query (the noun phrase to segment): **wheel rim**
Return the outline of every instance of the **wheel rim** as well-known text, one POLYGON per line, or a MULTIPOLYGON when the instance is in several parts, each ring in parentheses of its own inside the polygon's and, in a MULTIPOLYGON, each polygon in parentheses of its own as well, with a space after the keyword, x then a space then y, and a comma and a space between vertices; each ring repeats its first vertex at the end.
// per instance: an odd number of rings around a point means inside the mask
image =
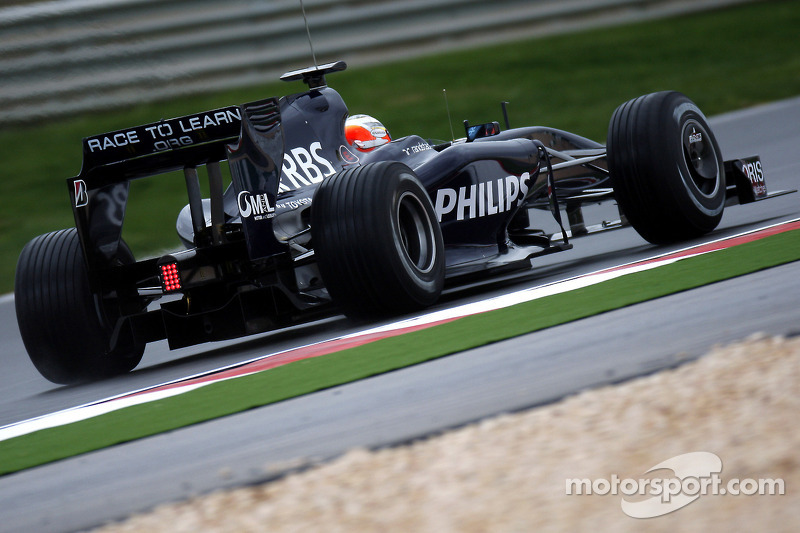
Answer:
POLYGON ((694 120, 689 120, 684 125, 682 135, 683 152, 686 165, 692 182, 701 195, 711 198, 718 192, 720 181, 718 158, 710 135, 703 125, 694 120))
POLYGON ((434 268, 436 260, 436 252, 435 237, 431 221, 424 206, 418 197, 410 192, 405 192, 400 196, 397 206, 397 220, 401 247, 406 260, 421 273, 428 273, 434 268))

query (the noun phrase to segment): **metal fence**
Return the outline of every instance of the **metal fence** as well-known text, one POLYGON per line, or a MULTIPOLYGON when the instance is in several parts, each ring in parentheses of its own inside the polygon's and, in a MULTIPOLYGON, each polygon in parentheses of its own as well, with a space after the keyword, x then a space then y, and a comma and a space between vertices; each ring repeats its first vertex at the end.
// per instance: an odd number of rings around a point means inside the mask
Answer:
MULTIPOLYGON (((55 0, 0 9, 0 124, 6 124, 238 86, 252 85, 275 80, 280 73, 312 63, 299 0, 55 0)), ((581 27, 605 25, 717 7, 753 0, 351 0, 304 0, 318 61, 341 59, 358 66, 462 47, 572 30, 581 27)))

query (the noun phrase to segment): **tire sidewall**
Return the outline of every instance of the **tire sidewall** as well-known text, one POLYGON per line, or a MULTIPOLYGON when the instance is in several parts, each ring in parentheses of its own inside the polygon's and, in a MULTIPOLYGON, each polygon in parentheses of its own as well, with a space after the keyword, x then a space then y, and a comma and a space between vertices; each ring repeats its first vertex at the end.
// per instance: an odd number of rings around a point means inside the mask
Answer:
POLYGON ((409 168, 405 168, 396 178, 396 182, 390 203, 389 231, 387 241, 391 244, 395 274, 406 290, 414 294, 415 299, 422 301, 427 305, 434 303, 428 295, 441 293, 444 275, 443 240, 429 197, 409 168), (420 215, 424 216, 424 221, 432 257, 426 261, 423 269, 417 266, 409 256, 402 241, 400 225, 401 202, 412 202, 418 207, 420 215))
POLYGON ((673 164, 677 166, 677 171, 680 178, 680 187, 673 188, 673 192, 680 196, 678 200, 682 206, 688 201, 704 216, 713 218, 721 216, 725 205, 726 190, 722 158, 716 141, 704 115, 696 105, 683 95, 676 93, 680 98, 672 113, 672 122, 669 129, 669 152, 673 164), (692 178, 692 173, 686 160, 683 144, 683 137, 692 126, 699 128, 714 152, 716 163, 716 176, 713 191, 709 194, 702 192, 692 178))

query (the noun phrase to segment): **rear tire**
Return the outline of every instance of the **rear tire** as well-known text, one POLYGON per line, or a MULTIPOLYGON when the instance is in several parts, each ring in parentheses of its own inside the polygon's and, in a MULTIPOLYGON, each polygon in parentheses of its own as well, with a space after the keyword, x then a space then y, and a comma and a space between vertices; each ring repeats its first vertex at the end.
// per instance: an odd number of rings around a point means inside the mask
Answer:
MULTIPOLYGON (((114 347, 109 347, 118 315, 114 301, 97 299, 90 291, 87 271, 77 231, 72 228, 37 236, 25 246, 18 261, 15 280, 15 304, 18 323, 22 339, 32 362, 43 376, 54 383, 69 384, 97 379, 128 372, 141 361, 145 344, 135 344, 130 328, 123 326, 120 330, 114 347)), ((120 263, 133 263, 133 256, 124 244, 120 246, 120 263)))
POLYGON ((705 234, 716 228, 722 217, 726 196, 726 185, 721 151, 705 117, 697 106, 683 94, 673 91, 665 91, 639 97, 623 104, 616 109, 610 121, 607 146, 608 164, 617 201, 622 211, 639 234, 651 243, 664 244, 685 240, 705 234))
POLYGON ((314 250, 322 278, 332 298, 350 317, 363 318, 407 312, 429 306, 438 299, 443 287, 445 266, 442 234, 427 193, 410 168, 397 162, 379 162, 345 170, 325 180, 316 191, 312 204, 311 227, 314 250))

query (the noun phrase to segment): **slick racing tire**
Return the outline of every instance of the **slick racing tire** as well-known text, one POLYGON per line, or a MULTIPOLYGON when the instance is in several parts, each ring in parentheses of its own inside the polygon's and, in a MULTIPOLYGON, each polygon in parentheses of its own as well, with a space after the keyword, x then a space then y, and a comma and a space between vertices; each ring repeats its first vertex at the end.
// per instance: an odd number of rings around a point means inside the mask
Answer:
POLYGON ((398 162, 380 162, 347 169, 332 176, 322 183, 315 193, 312 205, 311 222, 312 241, 321 276, 332 298, 351 318, 364 318, 401 313, 426 307, 437 301, 443 288, 445 263, 442 234, 428 195, 410 168, 398 162))
POLYGON ((665 91, 642 96, 624 103, 615 110, 610 121, 607 148, 608 166, 616 198, 620 208, 631 224, 644 239, 655 244, 666 244, 696 237, 712 231, 720 223, 726 198, 726 182, 720 149, 704 115, 696 105, 683 94, 673 91, 665 91))
MULTIPOLYGON (((18 324, 23 342, 33 364, 46 379, 59 384, 70 384, 98 379, 130 371, 140 362, 145 344, 135 344, 130 327, 121 327, 115 336, 114 330, 119 314, 116 310, 115 302, 95 297, 90 290, 87 271, 77 231, 72 228, 49 233, 35 238, 24 247, 18 261, 15 280, 15 304, 18 324), (113 338, 117 343, 110 347, 113 338)), ((121 264, 133 262, 133 257, 129 249, 122 242, 118 260, 121 264)))

